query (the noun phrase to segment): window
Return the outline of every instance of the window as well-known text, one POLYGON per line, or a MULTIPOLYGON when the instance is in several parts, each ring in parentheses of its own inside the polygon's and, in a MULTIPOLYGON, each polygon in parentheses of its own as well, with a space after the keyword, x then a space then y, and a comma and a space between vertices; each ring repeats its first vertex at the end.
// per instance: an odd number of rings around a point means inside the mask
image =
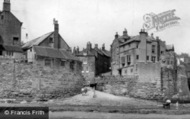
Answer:
POLYGON ((149 56, 147 56, 147 60, 149 60, 149 56))
POLYGON ((156 63, 155 62, 156 57, 154 56, 152 56, 152 62, 156 63))
POLYGON ((139 55, 136 55, 136 59, 138 60, 139 59, 139 55))
POLYGON ((152 53, 155 53, 155 45, 152 45, 152 53))
POLYGON ((30 52, 32 52, 32 48, 30 48, 30 52))
POLYGON ((13 37, 13 45, 18 45, 19 43, 19 38, 17 37, 13 37))
POLYGON ((163 51, 161 51, 161 54, 163 54, 163 51))
POLYGON ((49 59, 45 59, 45 66, 51 66, 51 60, 49 59))
POLYGON ((136 48, 138 48, 138 42, 136 45, 136 48))
POLYGON ((50 37, 49 39, 49 43, 53 43, 53 38, 50 37))
POLYGON ((2 57, 3 54, 1 50, 0 49, 0 54, 2 57))
POLYGON ((121 62, 122 66, 125 66, 125 57, 121 57, 121 62))
POLYGON ((74 61, 71 61, 70 64, 70 69, 73 70, 74 70, 74 61))
POLYGON ((7 56, 13 56, 13 52, 9 51, 5 52, 7 53, 7 56))
POLYGON ((127 65, 130 65, 131 63, 131 56, 129 55, 127 55, 127 65))
POLYGON ((65 61, 61 61, 61 66, 65 67, 63 66, 65 66, 65 61))

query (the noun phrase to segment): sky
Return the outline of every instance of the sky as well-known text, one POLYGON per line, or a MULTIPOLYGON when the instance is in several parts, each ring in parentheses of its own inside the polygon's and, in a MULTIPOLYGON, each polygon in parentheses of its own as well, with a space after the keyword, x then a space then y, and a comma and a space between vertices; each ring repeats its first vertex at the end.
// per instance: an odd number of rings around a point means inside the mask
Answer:
MULTIPOLYGON (((64 39, 68 44, 72 48, 77 46, 81 49, 86 47, 87 42, 90 41, 94 48, 94 44, 98 44, 98 47, 101 47, 103 43, 105 43, 106 49, 109 50, 110 46, 114 39, 115 33, 118 32, 120 36, 126 27, 129 36, 133 36, 138 35, 140 30, 144 23, 143 17, 145 14, 152 13, 158 14, 166 11, 175 9, 175 15, 181 18, 178 25, 171 27, 165 29, 161 31, 148 31, 149 34, 154 33, 154 37, 159 36, 160 39, 166 41, 167 44, 174 44, 176 53, 190 53, 190 35, 189 31, 190 27, 190 16, 189 9, 190 11, 189 3, 190 5, 190 0, 11 0, 11 12, 23 23, 22 28, 22 41, 26 42, 54 30, 53 21, 54 17, 58 21, 59 25, 59 32, 64 39), (27 32, 28 38, 25 37, 27 32)), ((3 1, 4 0, 0 0, 0 9, 2 9, 3 1)))

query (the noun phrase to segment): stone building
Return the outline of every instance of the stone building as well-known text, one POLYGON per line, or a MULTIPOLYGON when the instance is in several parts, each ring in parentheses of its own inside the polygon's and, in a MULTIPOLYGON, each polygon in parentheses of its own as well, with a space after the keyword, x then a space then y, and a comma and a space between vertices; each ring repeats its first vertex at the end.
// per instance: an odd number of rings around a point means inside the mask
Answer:
POLYGON ((23 58, 22 50, 21 45, 21 30, 22 22, 21 22, 12 14, 11 9, 11 5, 10 0, 4 0, 3 5, 3 9, 4 10, 0 11, 0 57, 14 58, 19 59, 23 58))
POLYGON ((83 64, 82 65, 83 68, 82 73, 84 77, 88 79, 92 79, 97 76, 99 76, 104 73, 110 72, 110 61, 111 57, 110 56, 110 52, 105 49, 105 44, 102 45, 102 48, 98 48, 98 43, 97 45, 96 43, 94 48, 92 48, 92 44, 89 42, 88 41, 86 48, 81 51, 79 51, 79 48, 75 49, 75 47, 73 53, 78 57, 83 64))
MULTIPOLYGON (((167 61, 172 59, 167 59, 166 57, 162 57, 162 56, 166 56, 166 54, 170 56, 172 50, 174 53, 174 48, 166 45, 165 41, 160 40, 159 37, 154 38, 153 34, 152 33, 150 37, 146 31, 142 29, 137 36, 129 36, 126 29, 125 29, 122 36, 119 36, 116 32, 115 38, 111 46, 111 53, 112 61, 111 65, 112 69, 112 75, 138 75, 142 74, 141 77, 145 72, 143 71, 149 71, 149 74, 154 74, 159 76, 160 70, 159 68, 161 64, 161 59, 167 60, 167 61)), ((162 64, 166 64, 166 62, 162 60, 162 64)))
POLYGON ((26 55, 27 62, 44 66, 52 67, 56 67, 56 68, 60 67, 64 67, 68 69, 79 71, 81 67, 81 63, 78 59, 78 58, 73 55, 69 46, 61 36, 59 33, 59 27, 58 20, 57 22, 54 18, 54 31, 41 36, 35 39, 25 43, 22 47, 26 55))

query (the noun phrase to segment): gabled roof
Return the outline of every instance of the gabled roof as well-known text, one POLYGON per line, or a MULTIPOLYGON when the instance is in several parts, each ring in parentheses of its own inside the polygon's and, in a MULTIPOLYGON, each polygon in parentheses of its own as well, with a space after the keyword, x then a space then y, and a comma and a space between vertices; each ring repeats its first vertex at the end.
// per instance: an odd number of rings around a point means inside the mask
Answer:
POLYGON ((78 58, 77 58, 70 53, 70 52, 63 50, 56 49, 54 48, 46 47, 38 46, 34 46, 34 50, 36 53, 36 55, 41 56, 52 58, 57 58, 69 60, 78 60, 78 58))
POLYGON ((23 49, 27 49, 35 45, 39 45, 39 44, 53 33, 54 32, 50 32, 50 33, 45 34, 33 40, 26 42, 22 47, 23 49))
POLYGON ((17 21, 21 23, 22 26, 22 23, 11 11, 10 13, 17 21))
POLYGON ((0 14, 4 14, 2 15, 8 14, 12 16, 12 18, 16 19, 16 21, 20 23, 22 26, 22 22, 11 12, 4 11, 0 11, 0 14))

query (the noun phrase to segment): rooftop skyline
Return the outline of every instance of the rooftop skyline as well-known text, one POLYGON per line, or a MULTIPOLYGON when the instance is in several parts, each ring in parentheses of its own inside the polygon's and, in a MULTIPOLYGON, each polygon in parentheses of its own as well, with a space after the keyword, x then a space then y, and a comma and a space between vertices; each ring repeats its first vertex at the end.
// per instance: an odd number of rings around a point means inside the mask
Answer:
MULTIPOLYGON (((53 21, 54 17, 58 21, 59 25, 59 32, 64 39, 68 44, 71 48, 78 46, 82 49, 82 48, 86 47, 87 42, 90 41, 93 45, 97 43, 101 47, 103 43, 105 43, 106 49, 110 50, 110 46, 114 38, 115 33, 118 32, 120 36, 125 28, 126 28, 128 32, 129 36, 134 36, 138 35, 144 23, 143 16, 148 13, 153 13, 158 14, 169 10, 176 9, 175 15, 181 18, 179 25, 171 27, 159 32, 152 31, 148 32, 149 34, 154 33, 154 37, 159 36, 161 40, 165 40, 168 45, 173 44, 177 53, 185 52, 190 53, 190 47, 187 45, 190 44, 190 34, 187 32, 190 28, 190 14, 188 14, 190 1, 184 0, 161 0, 157 1, 147 0, 11 0, 11 10, 14 15, 23 23, 22 32, 22 41, 26 42, 27 41, 32 40, 38 37, 54 30, 53 21), (27 40, 25 36, 27 32, 28 36, 27 40)), ((0 0, 0 10, 2 10, 3 0, 0 0)))

